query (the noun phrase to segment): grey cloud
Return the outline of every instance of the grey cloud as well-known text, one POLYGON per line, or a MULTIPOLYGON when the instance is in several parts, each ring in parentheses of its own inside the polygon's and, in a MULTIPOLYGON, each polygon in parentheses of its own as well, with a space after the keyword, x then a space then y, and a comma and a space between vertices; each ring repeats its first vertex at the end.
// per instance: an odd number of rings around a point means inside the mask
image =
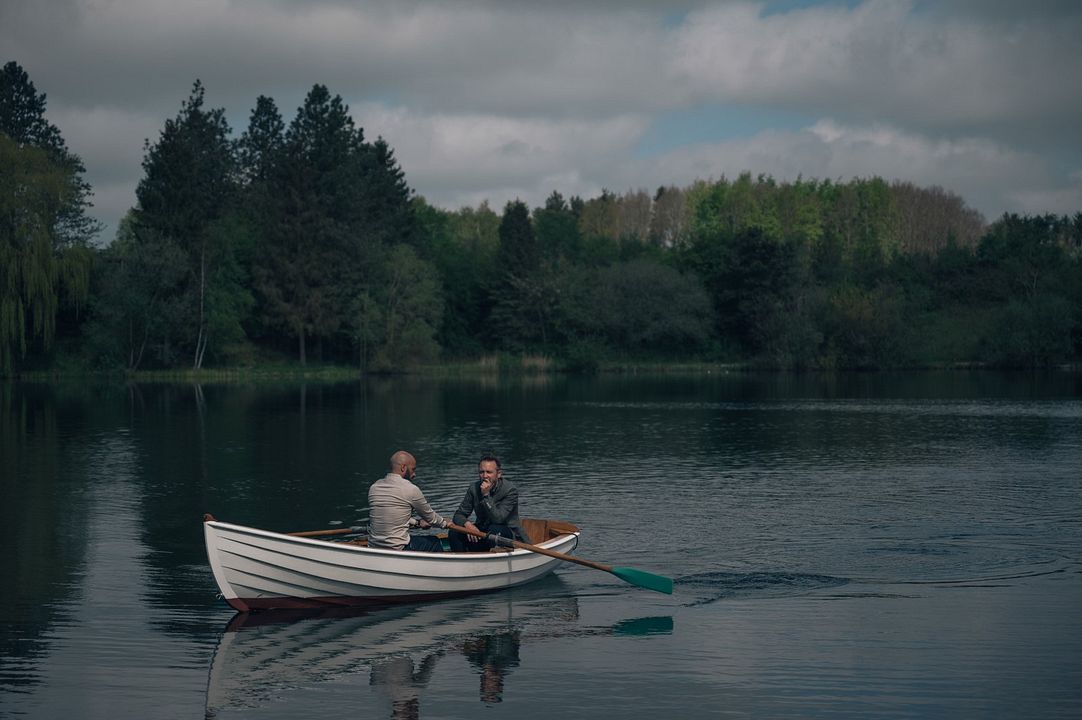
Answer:
POLYGON ((314 82, 344 96, 368 136, 384 135, 394 147, 412 185, 434 201, 456 204, 490 196, 494 206, 519 195, 537 204, 554 188, 568 194, 675 183, 742 169, 786 175, 880 174, 945 185, 993 216, 1004 208, 1037 209, 1042 201, 1059 209, 1073 201, 1079 182, 1068 175, 1082 166, 1082 146, 1076 128, 1082 113, 1082 4, 962 0, 951 2, 831 2, 793 10, 789 2, 532 2, 500 0, 449 3, 394 0, 358 3, 345 0, 208 0, 196 4, 162 0, 10 0, 0 5, 0 45, 49 96, 49 111, 73 149, 84 157, 102 216, 111 223, 133 202, 144 138, 155 139, 166 118, 176 116, 196 77, 203 80, 211 107, 225 107, 236 136, 243 131, 257 95, 270 95, 288 122, 314 82), (637 144, 653 118, 706 105, 781 109, 803 117, 832 119, 851 134, 849 146, 812 135, 761 129, 750 137, 704 144, 657 158, 635 159, 637 144), (893 127, 900 141, 883 145, 854 140, 864 128, 893 127), (936 155, 936 148, 968 148, 948 162, 936 155))
POLYGON ((153 115, 135 114, 116 108, 70 108, 60 105, 55 107, 50 106, 49 118, 60 129, 68 144, 81 157, 88 168, 93 168, 94 175, 101 182, 112 182, 128 179, 139 173, 143 154, 143 139, 155 141, 162 128, 163 120, 153 115))
POLYGON ((547 8, 507 8, 477 4, 414 3, 405 7, 310 4, 303 8, 245 4, 178 4, 159 1, 74 7, 63 21, 49 8, 19 13, 19 33, 0 33, 0 39, 38 81, 73 104, 126 103, 154 109, 182 97, 196 77, 231 103, 251 103, 259 92, 276 96, 320 81, 343 95, 398 96, 415 106, 525 113, 574 105, 599 113, 641 106, 659 95, 664 87, 651 78, 661 61, 656 57, 658 20, 633 11, 607 16, 591 10, 562 14, 547 8))
POLYGON ((951 17, 966 16, 992 22, 1013 22, 1037 18, 1047 19, 1070 18, 1078 18, 1082 13, 1082 6, 1075 0, 1028 0, 1024 3, 1017 0, 921 0, 915 4, 918 9, 934 17, 951 17))
POLYGON ((749 102, 875 121, 901 123, 939 132, 962 134, 987 134, 1038 143, 1059 142, 1075 137, 1075 118, 1082 116, 1082 55, 1074 48, 1082 27, 1082 15, 1071 19, 1031 17, 1007 24, 952 17, 932 18, 912 11, 910 4, 872 0, 852 10, 827 5, 764 18, 756 5, 715 6, 691 15, 680 31, 673 67, 706 99, 749 102))

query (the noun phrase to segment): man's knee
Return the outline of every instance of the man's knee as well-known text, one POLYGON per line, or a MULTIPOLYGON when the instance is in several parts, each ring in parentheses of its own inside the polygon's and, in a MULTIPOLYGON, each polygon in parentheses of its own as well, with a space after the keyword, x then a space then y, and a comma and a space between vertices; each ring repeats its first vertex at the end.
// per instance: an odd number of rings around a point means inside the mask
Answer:
POLYGON ((452 531, 449 535, 449 544, 452 552, 481 552, 486 551, 492 546, 492 542, 487 539, 482 539, 478 538, 476 542, 472 542, 466 535, 452 531))
POLYGON ((488 530, 489 533, 501 536, 510 539, 514 539, 514 532, 509 526, 503 525, 492 525, 488 530))
POLYGON ((412 536, 408 544, 405 549, 414 551, 431 552, 441 552, 443 549, 440 539, 434 536, 418 535, 420 536, 412 536))
POLYGON ((450 548, 452 552, 464 552, 468 551, 466 538, 463 534, 453 531, 451 531, 448 537, 450 548))

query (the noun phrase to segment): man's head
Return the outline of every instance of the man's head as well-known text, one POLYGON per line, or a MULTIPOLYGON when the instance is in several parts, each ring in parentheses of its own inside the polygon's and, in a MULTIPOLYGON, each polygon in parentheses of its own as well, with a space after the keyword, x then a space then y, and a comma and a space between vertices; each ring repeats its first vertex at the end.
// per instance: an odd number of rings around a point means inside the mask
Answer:
POLYGON ((496 484, 502 477, 502 470, 500 460, 495 456, 490 454, 486 454, 479 460, 478 471, 479 479, 482 481, 488 480, 491 484, 496 484))
POLYGON ((409 452, 400 450, 393 454, 390 460, 390 466, 391 472, 395 473, 408 480, 412 480, 416 474, 416 460, 409 452))

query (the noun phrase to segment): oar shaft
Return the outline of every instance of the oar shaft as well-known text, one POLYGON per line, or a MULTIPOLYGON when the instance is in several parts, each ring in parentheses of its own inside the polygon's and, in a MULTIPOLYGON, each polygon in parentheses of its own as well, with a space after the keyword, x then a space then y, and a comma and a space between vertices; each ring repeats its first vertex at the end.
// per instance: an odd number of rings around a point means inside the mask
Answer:
POLYGON ((490 539, 499 544, 509 544, 514 547, 592 568, 612 573, 612 566, 583 559, 534 545, 496 535, 491 535, 451 523, 447 527, 458 532, 484 539, 490 539))

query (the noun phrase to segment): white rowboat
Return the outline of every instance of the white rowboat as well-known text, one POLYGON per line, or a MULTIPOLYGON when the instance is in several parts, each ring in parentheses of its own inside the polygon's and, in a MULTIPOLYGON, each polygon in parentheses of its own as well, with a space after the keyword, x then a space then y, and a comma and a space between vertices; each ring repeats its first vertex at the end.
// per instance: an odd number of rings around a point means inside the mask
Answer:
MULTIPOLYGON (((492 591, 524 584, 550 573, 562 560, 523 549, 473 553, 408 552, 366 547, 365 542, 335 542, 268 531, 219 521, 208 516, 203 523, 209 563, 224 600, 239 612, 270 609, 346 606, 431 599, 492 591)), ((538 547, 567 555, 577 547, 580 532, 576 526, 562 521, 523 519, 523 526, 538 547)))

